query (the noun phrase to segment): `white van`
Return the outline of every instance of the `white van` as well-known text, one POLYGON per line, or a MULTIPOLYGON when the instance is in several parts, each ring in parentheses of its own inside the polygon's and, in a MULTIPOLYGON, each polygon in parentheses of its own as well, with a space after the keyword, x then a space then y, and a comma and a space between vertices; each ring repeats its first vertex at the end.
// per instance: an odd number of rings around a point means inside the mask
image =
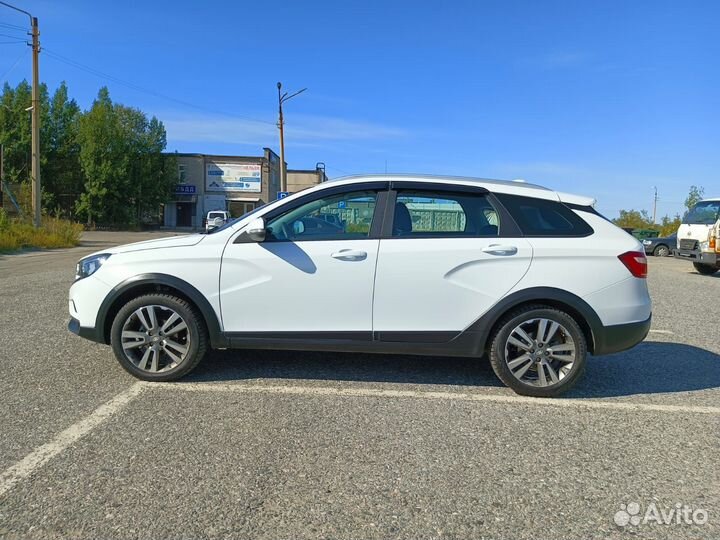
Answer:
POLYGON ((692 261, 695 268, 700 274, 710 275, 720 270, 720 244, 718 239, 720 235, 720 198, 712 198, 699 201, 684 217, 677 233, 677 248, 674 253, 675 257, 692 261))
POLYGON ((210 231, 223 225, 230 219, 230 215, 228 211, 220 210, 215 210, 208 212, 205 227, 206 232, 210 232, 210 231))

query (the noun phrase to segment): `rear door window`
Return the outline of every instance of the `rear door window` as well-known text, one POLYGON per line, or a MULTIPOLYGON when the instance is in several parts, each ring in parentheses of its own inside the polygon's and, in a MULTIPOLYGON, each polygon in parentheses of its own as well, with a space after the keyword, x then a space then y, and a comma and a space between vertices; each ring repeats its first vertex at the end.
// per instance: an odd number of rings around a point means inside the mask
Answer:
POLYGON ((497 212, 484 195, 468 193, 456 193, 444 191, 437 192, 420 190, 398 190, 394 212, 392 237, 498 237, 499 220, 497 212))

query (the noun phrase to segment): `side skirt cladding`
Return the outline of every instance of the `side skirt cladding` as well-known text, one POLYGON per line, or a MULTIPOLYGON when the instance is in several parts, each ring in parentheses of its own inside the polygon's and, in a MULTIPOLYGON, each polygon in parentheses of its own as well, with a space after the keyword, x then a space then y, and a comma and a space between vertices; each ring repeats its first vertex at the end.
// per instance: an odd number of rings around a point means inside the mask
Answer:
POLYGON ((558 307, 571 312, 586 333, 589 349, 594 352, 596 336, 601 335, 604 328, 597 314, 585 301, 569 292, 553 288, 539 287, 516 292, 504 298, 462 332, 437 331, 399 332, 388 331, 372 332, 235 332, 225 334, 231 348, 248 349, 305 350, 311 351, 350 352, 475 357, 483 356, 494 326, 507 312, 521 305, 534 302, 558 307))

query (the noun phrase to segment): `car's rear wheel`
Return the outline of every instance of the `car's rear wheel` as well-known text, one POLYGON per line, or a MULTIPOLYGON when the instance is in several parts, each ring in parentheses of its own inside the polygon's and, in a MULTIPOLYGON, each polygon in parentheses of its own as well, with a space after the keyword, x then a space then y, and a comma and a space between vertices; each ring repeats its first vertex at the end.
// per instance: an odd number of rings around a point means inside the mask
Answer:
POLYGON ((715 273, 720 269, 715 266, 706 264, 698 263, 692 263, 697 272, 703 275, 711 275, 715 273))
POLYGON ((663 245, 659 245, 654 249, 653 254, 654 256, 665 257, 669 255, 670 251, 668 246, 663 245))
POLYGON ((123 368, 139 379, 150 381, 169 381, 179 379, 193 370, 204 356, 207 349, 207 333, 202 318, 188 302, 175 296, 162 294, 150 294, 133 299, 121 308, 114 319, 111 331, 111 342, 114 353, 123 368))
POLYGON ((491 343, 490 352, 490 360, 495 373, 506 385, 519 394, 538 397, 556 397, 568 391, 577 381, 584 371, 587 353, 586 339, 578 324, 569 314, 557 309, 541 306, 525 306, 511 313, 500 321, 491 343))

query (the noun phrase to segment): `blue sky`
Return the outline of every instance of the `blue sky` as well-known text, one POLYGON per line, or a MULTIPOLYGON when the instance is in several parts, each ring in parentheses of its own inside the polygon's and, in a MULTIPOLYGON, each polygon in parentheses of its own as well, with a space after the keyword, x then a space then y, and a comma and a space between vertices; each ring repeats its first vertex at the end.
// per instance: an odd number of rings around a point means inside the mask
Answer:
MULTIPOLYGON (((652 209, 653 185, 660 191, 659 215, 680 212, 690 184, 703 185, 707 195, 720 195, 720 41, 718 37, 720 2, 687 0, 561 1, 332 1, 220 2, 150 1, 142 2, 11 0, 39 17, 42 36, 41 77, 53 90, 63 79, 82 107, 89 107, 100 85, 107 84, 114 100, 159 116, 168 130, 168 150, 260 156, 263 145, 278 150, 276 81, 281 80, 289 91, 308 86, 308 91, 286 104, 286 158, 290 168, 310 168, 323 160, 331 177, 367 172, 425 172, 527 180, 557 189, 597 197, 599 209, 612 217, 621 208, 652 209), (67 64, 68 60, 108 74, 111 80, 67 64)), ((0 44, 0 78, 14 84, 30 75, 30 56, 21 43, 0 44)), ((0 6, 0 34, 20 34, 8 25, 25 25, 25 19, 0 6)))

